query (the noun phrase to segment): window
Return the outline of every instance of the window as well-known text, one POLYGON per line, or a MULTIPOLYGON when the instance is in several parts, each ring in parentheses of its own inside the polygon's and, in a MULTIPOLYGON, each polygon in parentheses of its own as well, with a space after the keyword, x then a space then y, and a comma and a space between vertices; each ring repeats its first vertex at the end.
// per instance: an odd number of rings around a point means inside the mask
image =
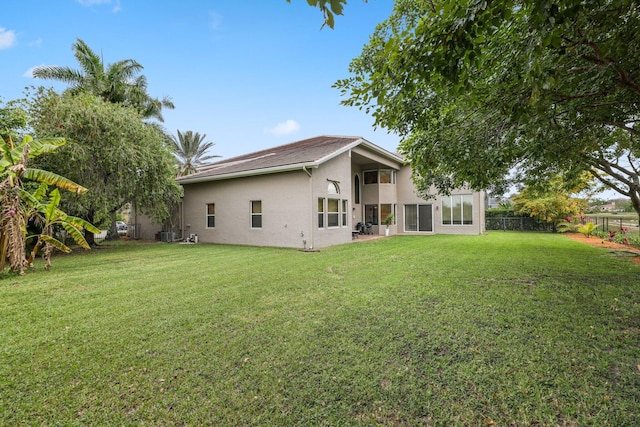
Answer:
POLYGON ((354 203, 356 204, 360 204, 360 179, 358 175, 355 175, 354 180, 354 203))
POLYGON ((365 171, 364 174, 364 183, 367 184, 377 184, 378 182, 378 172, 379 171, 376 170, 372 171, 365 171))
MULTIPOLYGON (((393 208, 393 205, 389 204, 381 204, 380 207, 380 218, 383 222, 390 214, 394 214, 394 218, 395 216, 393 208)), ((391 224, 395 224, 395 217, 393 223, 391 224)))
POLYGON ((394 184, 395 179, 395 175, 393 170, 389 169, 381 169, 379 172, 379 181, 382 185, 383 183, 390 184, 394 184))
POLYGON ((346 200, 342 200, 342 226, 345 227, 348 225, 348 201, 346 200))
POLYGON ((261 200, 251 201, 251 228, 262 228, 262 209, 261 200))
POLYGON ((339 227, 339 205, 340 199, 327 199, 327 223, 328 227, 339 227))
POLYGON ((340 190, 339 185, 337 181, 330 181, 328 185, 327 193, 330 194, 340 194, 340 190))
POLYGON ((318 198, 318 227, 320 228, 324 228, 324 198, 318 198))
POLYGON ((378 205, 365 205, 365 221, 366 223, 370 223, 374 225, 378 225, 378 205))
POLYGON ((443 197, 442 202, 442 219, 443 225, 473 225, 473 199, 472 195, 468 194, 466 195, 452 195, 448 197, 443 197))
POLYGON ((412 204, 404 206, 404 220, 405 224, 404 226, 405 232, 415 231, 416 232, 433 232, 432 204, 420 205, 412 204))
POLYGON ((210 203, 206 205, 206 228, 215 228, 215 203, 210 203))

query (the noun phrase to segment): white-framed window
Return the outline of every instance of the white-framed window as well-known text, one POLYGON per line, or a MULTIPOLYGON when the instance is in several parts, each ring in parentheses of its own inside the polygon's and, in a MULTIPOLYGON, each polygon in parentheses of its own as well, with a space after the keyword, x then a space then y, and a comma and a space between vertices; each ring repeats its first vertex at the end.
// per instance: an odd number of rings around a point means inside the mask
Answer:
POLYGON ((364 184, 366 185, 373 184, 377 184, 378 182, 378 171, 376 170, 369 170, 363 172, 364 180, 364 184))
POLYGON ((380 169, 378 170, 368 170, 363 172, 365 185, 372 184, 396 184, 396 171, 392 169, 380 169))
POLYGON ((325 203, 325 199, 323 198, 318 198, 318 228, 324 228, 324 222, 325 206, 324 208, 325 203))
POLYGON ((327 194, 340 194, 340 190, 339 185, 337 181, 329 181, 327 190, 327 194))
POLYGON ((473 196, 470 194, 460 194, 458 195, 444 196, 442 199, 442 225, 473 225, 473 196))
POLYGON ((379 172, 379 183, 382 184, 395 184, 395 171, 391 169, 380 169, 379 172))
POLYGON ((340 200, 336 199, 329 198, 327 201, 327 227, 339 227, 339 210, 340 200))
POLYGON ((395 215, 396 205, 394 204, 381 204, 380 207, 380 220, 383 221, 391 214, 394 216, 392 224, 396 224, 396 213, 395 215))
POLYGON ((206 228, 215 228, 215 203, 207 203, 206 206, 206 228))
POLYGON ((342 224, 340 224, 344 227, 348 227, 348 201, 343 199, 342 202, 342 209, 341 213, 342 217, 342 224))
POLYGON ((262 228, 262 204, 261 200, 251 200, 251 228, 258 229, 262 228))

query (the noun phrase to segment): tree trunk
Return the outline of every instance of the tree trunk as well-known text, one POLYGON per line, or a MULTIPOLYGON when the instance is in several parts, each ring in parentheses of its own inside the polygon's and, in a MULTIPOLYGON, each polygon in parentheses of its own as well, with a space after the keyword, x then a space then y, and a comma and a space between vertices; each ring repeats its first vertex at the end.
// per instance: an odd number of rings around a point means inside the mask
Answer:
POLYGON ((635 189, 631 189, 629 193, 632 205, 638 216, 639 223, 638 224, 640 228, 640 191, 639 191, 635 189))
MULTIPOLYGON (((86 229, 84 229, 84 237, 88 245, 92 248, 97 246, 97 243, 95 241, 95 234, 90 231, 86 229)), ((86 214, 86 219, 89 223, 94 224, 94 213, 95 212, 91 211, 86 214)))
POLYGON ((90 231, 85 229, 84 232, 84 237, 89 247, 96 247, 97 245, 97 243, 95 241, 95 235, 91 232, 90 231))

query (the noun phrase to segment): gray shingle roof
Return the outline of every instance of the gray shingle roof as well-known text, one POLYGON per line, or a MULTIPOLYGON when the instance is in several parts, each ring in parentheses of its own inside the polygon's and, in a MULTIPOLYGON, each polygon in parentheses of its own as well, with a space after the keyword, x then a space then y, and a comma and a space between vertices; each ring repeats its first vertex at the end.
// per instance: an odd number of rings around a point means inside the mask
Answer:
POLYGON ((197 173, 178 178, 178 182, 185 183, 220 179, 224 177, 266 172, 274 169, 283 170, 288 166, 297 167, 316 165, 321 162, 365 141, 362 137, 352 136, 319 136, 271 148, 219 161, 205 166, 197 173))

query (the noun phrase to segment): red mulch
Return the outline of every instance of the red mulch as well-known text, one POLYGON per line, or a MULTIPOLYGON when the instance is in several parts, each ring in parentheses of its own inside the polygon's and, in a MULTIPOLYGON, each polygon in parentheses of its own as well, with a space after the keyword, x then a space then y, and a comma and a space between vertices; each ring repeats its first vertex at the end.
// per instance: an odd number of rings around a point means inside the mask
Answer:
POLYGON ((595 247, 605 248, 617 251, 621 251, 632 252, 638 255, 632 258, 635 263, 640 265, 640 248, 632 246, 609 241, 595 236, 588 237, 581 233, 564 233, 567 237, 573 240, 581 242, 589 245, 595 247))

